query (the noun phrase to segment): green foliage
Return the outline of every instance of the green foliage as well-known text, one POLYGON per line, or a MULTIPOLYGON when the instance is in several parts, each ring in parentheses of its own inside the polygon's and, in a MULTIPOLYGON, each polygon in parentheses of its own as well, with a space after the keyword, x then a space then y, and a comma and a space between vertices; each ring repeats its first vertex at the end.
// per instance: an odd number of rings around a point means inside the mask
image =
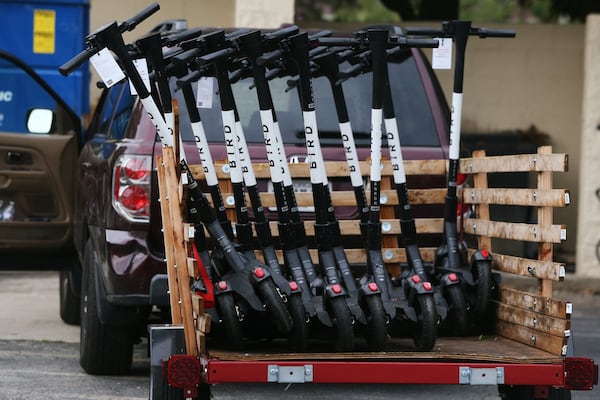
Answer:
POLYGON ((511 19, 512 16, 516 14, 518 10, 518 6, 514 0, 461 0, 460 7, 460 18, 462 19, 483 22, 505 22, 511 19))
POLYGON ((378 0, 296 0, 296 20, 305 21, 321 21, 371 23, 375 22, 392 23, 398 23, 401 19, 396 13, 388 9, 378 0))

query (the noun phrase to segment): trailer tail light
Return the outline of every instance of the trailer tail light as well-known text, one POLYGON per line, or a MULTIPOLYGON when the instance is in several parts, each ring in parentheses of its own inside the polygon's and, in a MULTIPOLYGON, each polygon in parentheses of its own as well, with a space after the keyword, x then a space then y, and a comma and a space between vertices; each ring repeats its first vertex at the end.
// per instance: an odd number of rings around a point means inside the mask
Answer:
POLYGON ((195 398, 198 393, 198 386, 201 382, 202 367, 200 361, 197 356, 183 355, 172 355, 167 362, 167 380, 169 385, 176 388, 181 388, 183 391, 184 398, 195 398))
POLYGON ((129 155, 120 155, 116 161, 113 172, 112 204, 117 213, 122 217, 131 222, 149 222, 150 204, 151 160, 151 156, 129 155))
POLYGON ((598 384, 598 366, 594 364, 592 360, 588 358, 570 357, 565 358, 565 388, 571 390, 591 390, 593 386, 598 384))

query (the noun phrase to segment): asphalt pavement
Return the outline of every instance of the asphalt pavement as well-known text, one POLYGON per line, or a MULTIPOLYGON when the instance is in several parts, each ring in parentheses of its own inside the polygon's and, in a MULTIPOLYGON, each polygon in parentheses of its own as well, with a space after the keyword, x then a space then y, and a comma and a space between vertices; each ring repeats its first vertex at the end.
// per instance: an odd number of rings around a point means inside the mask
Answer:
MULTIPOLYGON (((0 400, 40 399, 49 400, 136 400, 148 398, 149 365, 147 346, 145 342, 136 346, 132 371, 125 376, 89 376, 80 368, 78 361, 79 328, 61 323, 58 310, 58 273, 54 271, 0 271, 0 368, 0 400)), ((346 400, 413 399, 498 399, 495 386, 477 386, 469 387, 456 385, 427 387, 420 385, 305 385, 297 384, 290 386, 278 384, 230 384, 212 386, 214 400, 237 399, 302 399, 321 400, 342 399, 346 400)), ((574 302, 572 327, 575 355, 590 357, 600 361, 600 287, 589 281, 566 285, 556 296, 574 302)), ((572 396, 574 400, 600 399, 600 390, 597 386, 592 392, 573 392, 572 396)))

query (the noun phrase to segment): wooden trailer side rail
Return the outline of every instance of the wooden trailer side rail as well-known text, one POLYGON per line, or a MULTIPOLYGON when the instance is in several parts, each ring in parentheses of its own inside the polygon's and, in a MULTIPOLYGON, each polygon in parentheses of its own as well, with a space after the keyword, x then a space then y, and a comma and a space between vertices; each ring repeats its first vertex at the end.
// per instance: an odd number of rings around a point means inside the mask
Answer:
MULTIPOLYGON (((557 357, 565 356, 570 322, 571 305, 552 298, 552 283, 565 278, 564 265, 553 261, 553 244, 566 239, 566 227, 552 223, 552 211, 554 207, 566 207, 569 202, 568 190, 552 189, 552 173, 567 170, 567 155, 553 154, 550 147, 541 147, 537 154, 493 157, 486 157, 483 152, 475 152, 473 157, 461 160, 461 172, 474 174, 474 187, 461 190, 465 201, 475 206, 476 217, 463 221, 465 233, 476 236, 479 249, 488 249, 492 254, 494 268, 502 273, 515 274, 539 279, 539 293, 528 293, 502 286, 497 301, 496 334, 538 349, 557 357), (534 224, 512 223, 504 221, 490 221, 489 204, 502 204, 534 207, 538 208, 538 221, 534 224), (531 171, 538 175, 538 187, 527 189, 487 188, 487 174, 497 172, 518 172, 531 171), (534 260, 495 253, 492 247, 493 237, 538 243, 538 258, 534 260)), ((189 244, 185 237, 193 237, 190 226, 183 224, 181 214, 182 185, 177 182, 175 162, 171 149, 166 148, 158 163, 167 262, 172 296, 178 293, 179 299, 173 302, 173 320, 183 324, 188 347, 194 344, 194 352, 206 354, 205 337, 210 327, 209 316, 203 313, 202 300, 189 292, 190 279, 198 278, 197 265, 191 256, 189 244), (161 169, 172 170, 166 174, 161 169)), ((398 274, 401 263, 406 262, 406 254, 398 240, 401 233, 399 221, 394 217, 394 207, 398 201, 391 179, 392 171, 390 162, 384 162, 382 173, 382 219, 383 257, 393 274, 398 274)), ((406 161, 406 175, 445 175, 447 167, 446 160, 406 161)), ((444 204, 445 188, 409 190, 411 205, 444 204)), ((418 234, 441 234, 443 230, 442 218, 418 218, 416 222, 418 234)), ((217 170, 225 202, 231 210, 232 222, 235 218, 229 175, 219 165, 217 170)), ((327 162, 328 176, 332 179, 348 179, 347 163, 343 162, 327 162)), ((352 190, 333 190, 332 197, 335 206, 355 206, 352 190)), ((340 225, 343 235, 359 237, 360 232, 357 220, 341 220, 340 225)), ((345 248, 350 263, 359 264, 365 260, 363 248, 345 248)), ((307 164, 291 164, 290 169, 294 178, 306 179, 310 176, 307 164)), ((253 164, 257 179, 269 179, 268 163, 253 164)), ((297 193, 298 206, 312 206, 312 195, 308 193, 297 193)), ((433 262, 436 247, 421 247, 424 262, 433 262)), ((273 194, 260 193, 264 207, 275 207, 273 194)), ((190 165, 196 179, 203 179, 202 166, 190 165)), ((306 220, 307 235, 313 235, 313 223, 306 220)), ((360 166, 364 176, 369 169, 368 163, 364 162, 360 166)), ((278 233, 275 222, 271 222, 273 236, 277 237, 278 233)), ((317 254, 313 251, 313 257, 317 262, 317 254)))

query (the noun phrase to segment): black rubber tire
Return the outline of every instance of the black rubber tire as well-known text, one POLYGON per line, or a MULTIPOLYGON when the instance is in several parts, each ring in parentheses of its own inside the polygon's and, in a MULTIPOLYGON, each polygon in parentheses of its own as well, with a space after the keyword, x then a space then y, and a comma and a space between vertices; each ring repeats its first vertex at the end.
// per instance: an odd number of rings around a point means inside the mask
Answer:
POLYGON ((413 335, 413 343, 418 351, 430 351, 434 346, 437 339, 438 323, 438 316, 433 295, 423 294, 416 296, 416 302, 415 306, 417 313, 418 323, 413 335))
POLYGON ((276 330, 281 334, 286 335, 290 333, 293 327, 294 322, 283 299, 279 294, 274 283, 271 279, 265 279, 257 283, 256 288, 257 292, 262 301, 271 320, 276 330))
POLYGON ((536 400, 544 398, 548 400, 571 400, 571 391, 563 388, 556 388, 548 387, 548 397, 535 397, 535 390, 534 386, 522 386, 500 385, 498 387, 499 398, 503 400, 536 400))
POLYGON ((133 355, 133 344, 131 328, 107 325, 99 320, 96 288, 97 268, 90 241, 85 246, 83 271, 81 305, 80 350, 80 365, 88 374, 99 375, 122 374, 128 371, 131 367, 133 355))
POLYGON ((224 334, 225 345, 232 350, 241 350, 243 346, 243 335, 242 328, 236 306, 234 296, 230 291, 216 296, 215 301, 220 321, 220 327, 224 334))
POLYGON ((294 325, 288 336, 288 347, 289 351, 299 353, 308 351, 309 347, 309 339, 310 335, 309 320, 302 301, 301 295, 299 293, 288 296, 288 303, 289 311, 293 321, 294 325))
POLYGON ((386 345, 388 333, 387 330, 387 320, 381 297, 378 295, 371 294, 364 297, 365 311, 367 322, 365 334, 367 345, 369 351, 383 351, 386 345))
POLYGON ((65 323, 71 325, 79 325, 81 320, 80 317, 81 297, 75 293, 71 279, 71 274, 69 270, 61 270, 59 274, 59 309, 61 320, 65 323))
POLYGON ((489 309, 489 304, 492 296, 493 286, 491 266, 491 262, 488 260, 483 260, 481 261, 475 261, 472 270, 476 282, 475 299, 471 307, 471 310, 475 318, 481 318, 485 316, 489 309))
POLYGON ((335 350, 338 352, 349 352, 354 350, 354 335, 352 317, 346 302, 345 297, 339 296, 327 299, 327 305, 330 316, 332 320, 335 332, 335 350))
POLYGON ((447 325, 452 335, 458 336, 462 336, 466 334, 469 328, 469 312, 466 300, 461 286, 457 284, 446 286, 444 289, 446 299, 449 307, 448 312, 447 325))

